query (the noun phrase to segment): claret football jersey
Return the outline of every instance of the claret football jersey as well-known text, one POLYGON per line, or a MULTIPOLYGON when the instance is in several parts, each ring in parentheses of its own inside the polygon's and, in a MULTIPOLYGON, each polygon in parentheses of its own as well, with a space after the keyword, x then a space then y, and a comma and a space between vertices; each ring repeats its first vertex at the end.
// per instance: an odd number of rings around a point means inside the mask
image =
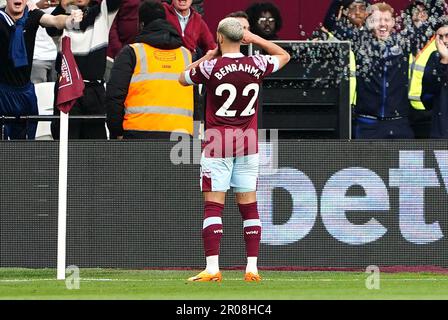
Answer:
POLYGON ((258 96, 264 78, 279 69, 279 61, 275 56, 264 55, 245 56, 240 53, 227 54, 215 59, 203 62, 197 67, 186 73, 186 81, 191 84, 206 84, 207 99, 206 103, 204 151, 207 157, 232 157, 253 154, 258 152, 258 125, 257 121, 258 105, 258 96))

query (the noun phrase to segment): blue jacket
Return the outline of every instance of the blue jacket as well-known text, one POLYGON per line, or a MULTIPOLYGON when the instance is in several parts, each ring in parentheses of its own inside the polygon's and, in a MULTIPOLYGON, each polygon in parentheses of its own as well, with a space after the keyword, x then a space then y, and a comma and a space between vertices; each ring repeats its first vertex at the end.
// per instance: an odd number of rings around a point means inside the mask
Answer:
POLYGON ((442 64, 440 61, 440 55, 437 51, 432 53, 426 66, 423 79, 422 95, 421 97, 426 109, 433 110, 433 115, 431 129, 431 138, 448 138, 448 65, 442 64))
MULTIPOLYGON (((410 35, 405 36, 397 34, 392 34, 387 41, 380 41, 376 39, 371 31, 365 29, 363 30, 353 30, 348 39, 352 44, 352 49, 355 55, 357 68, 357 103, 354 111, 356 114, 365 115, 381 118, 407 117, 409 113, 410 105, 408 98, 409 75, 409 61, 412 44, 408 39, 413 39, 410 35)), ((335 34, 340 39, 347 39, 347 33, 343 34, 335 34)))
POLYGON ((403 45, 402 41, 398 35, 394 34, 387 41, 383 42, 376 39, 370 31, 359 31, 358 38, 355 37, 353 43, 353 50, 355 54, 357 69, 357 102, 355 110, 357 114, 373 116, 381 118, 407 117, 409 113, 410 105, 408 98, 409 76, 409 68, 410 46, 403 45))

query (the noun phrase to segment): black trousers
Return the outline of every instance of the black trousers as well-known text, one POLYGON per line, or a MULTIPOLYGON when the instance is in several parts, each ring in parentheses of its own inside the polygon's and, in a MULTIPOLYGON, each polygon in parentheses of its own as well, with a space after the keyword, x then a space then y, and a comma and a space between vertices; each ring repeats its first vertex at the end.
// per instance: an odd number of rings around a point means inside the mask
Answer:
MULTIPOLYGON (((105 103, 105 89, 103 84, 99 83, 85 83, 84 96, 78 99, 70 112, 70 115, 98 115, 105 116, 106 112, 105 103)), ((105 124, 105 120, 82 120, 74 119, 69 121, 69 131, 68 135, 69 139, 107 139, 107 136, 105 124)), ((54 139, 59 139, 59 120, 54 120, 51 124, 51 131, 54 139)), ((60 111, 55 106, 54 111, 54 115, 59 115, 60 111)), ((57 92, 55 92, 55 102, 57 98, 57 92)))
POLYGON ((357 117, 356 120, 355 135, 355 139, 414 139, 414 133, 410 125, 408 118, 406 117, 400 119, 392 120, 377 120, 366 118, 361 117, 357 117))
POLYGON ((416 110, 411 107, 409 117, 411 126, 415 134, 415 139, 429 139, 431 135, 432 114, 432 110, 416 110))

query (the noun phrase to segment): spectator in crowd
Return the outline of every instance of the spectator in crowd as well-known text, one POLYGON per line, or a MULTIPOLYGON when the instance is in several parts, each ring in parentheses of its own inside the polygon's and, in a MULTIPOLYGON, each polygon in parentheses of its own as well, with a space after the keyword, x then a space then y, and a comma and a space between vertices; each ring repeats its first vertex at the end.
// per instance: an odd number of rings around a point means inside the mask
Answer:
POLYGON ((357 101, 354 111, 356 116, 355 139, 405 139, 414 137, 408 118, 410 106, 408 98, 408 87, 409 56, 416 42, 411 34, 398 34, 394 29, 395 25, 394 10, 388 3, 378 3, 370 7, 371 13, 367 20, 365 29, 353 29, 352 33, 343 32, 339 34, 337 29, 335 36, 343 40, 347 35, 352 42, 357 66, 357 101))
POLYGON ((281 15, 279 9, 273 4, 269 2, 263 2, 259 3, 255 3, 250 6, 245 10, 249 18, 249 24, 253 33, 267 40, 278 40, 279 38, 277 33, 281 30, 283 24, 281 15))
MULTIPOLYGON (((338 41, 334 34, 343 34, 345 38, 350 38, 354 29, 363 30, 365 27, 365 22, 368 16, 367 9, 370 4, 370 0, 333 0, 326 14, 323 25, 319 30, 313 33, 313 40, 338 41)), ((350 70, 350 103, 353 108, 356 104, 356 64, 354 52, 351 49, 349 58, 350 70)))
POLYGON ((401 16, 403 23, 402 29, 411 29, 412 33, 416 33, 416 45, 414 55, 415 55, 426 46, 427 46, 428 42, 434 40, 435 27, 445 12, 445 0, 411 0, 410 4, 401 16))
POLYGON ((113 62, 116 56, 124 46, 134 42, 135 38, 139 31, 138 10, 141 0, 122 0, 120 8, 110 30, 109 37, 109 44, 107 52, 107 63, 105 77, 106 83, 109 79, 110 75, 110 69, 112 68, 113 62))
MULTIPOLYGON (((323 30, 326 32, 336 32, 340 34, 351 33, 353 29, 362 29, 365 27, 365 23, 368 16, 367 9, 371 2, 371 0, 333 0, 326 14, 323 25, 323 30)), ((351 37, 349 35, 344 38, 351 37)))
MULTIPOLYGON (((45 82, 54 82, 56 78, 55 62, 57 54, 56 46, 54 42, 43 27, 40 26, 36 34, 35 48, 31 73, 31 81, 35 84, 45 82)), ((52 12, 59 3, 59 0, 33 0, 38 8, 48 14, 52 12)))
MULTIPOLYGON (((172 0, 170 4, 164 2, 163 4, 165 9, 167 21, 173 25, 182 38, 183 46, 187 48, 192 53, 193 61, 196 61, 209 51, 215 49, 217 45, 214 38, 207 25, 200 14, 194 9, 192 7, 193 0, 172 0)), ((194 88, 194 120, 199 121, 196 123, 202 122, 204 117, 204 96, 200 94, 201 88, 194 88)), ((201 130, 196 127, 197 132, 201 130)))
MULTIPOLYGON (((204 15, 204 10, 203 6, 204 0, 193 0, 192 2, 192 6, 195 10, 197 12, 202 16, 204 15)), ((172 0, 162 0, 162 2, 167 2, 165 3, 171 4, 172 2, 172 0)))
POLYGON ((437 50, 435 38, 435 26, 444 12, 444 0, 430 0, 426 1, 418 0, 414 0, 403 13, 403 29, 410 28, 414 36, 418 41, 412 53, 412 58, 409 72, 410 76, 409 99, 412 107, 410 111, 410 119, 416 138, 429 138, 431 125, 432 111, 426 110, 421 100, 423 72, 431 54, 437 50))
POLYGON ((242 11, 235 11, 237 12, 233 12, 227 15, 226 17, 230 17, 235 18, 240 22, 243 27, 244 30, 250 30, 249 19, 249 17, 246 12, 242 11))
POLYGON ((216 44, 214 38, 207 25, 199 13, 196 12, 191 6, 193 0, 172 0, 172 4, 163 3, 166 13, 167 20, 174 26, 179 34, 182 38, 183 44, 193 55, 193 61, 197 60, 210 50, 216 49, 216 44))
MULTIPOLYGON (((0 59, 1 63, 0 72, 0 116, 15 116, 38 115, 37 100, 34 87, 30 80, 31 70, 36 34, 39 26, 54 27, 59 29, 72 28, 81 18, 80 11, 73 11, 71 16, 62 15, 54 16, 46 14, 31 3, 27 4, 25 0, 7 0, 5 9, 0 9, 0 59)), ((5 125, 5 139, 34 139, 37 126, 36 122, 27 123, 9 123, 5 125)))
POLYGON ((6 0, 0 0, 0 8, 4 8, 6 5, 6 0))
POLYGON ((443 17, 435 28, 436 30, 436 40, 435 40, 437 51, 433 52, 432 53, 426 66, 424 73, 423 81, 422 98, 426 108, 433 111, 432 116, 432 121, 430 137, 436 139, 448 139, 448 17, 443 17))
POLYGON ((334 41, 338 40, 334 35, 335 33, 344 35, 344 39, 348 39, 352 37, 353 29, 363 29, 365 26, 365 22, 368 16, 367 10, 371 0, 333 0, 329 7, 325 16, 323 24, 321 28, 313 32, 312 39, 315 40, 334 41))
POLYGON ((135 38, 139 31, 138 9, 142 0, 122 0, 120 8, 115 18, 110 31, 109 36, 109 46, 107 52, 108 57, 114 59, 121 49, 126 45, 134 42, 135 38))
POLYGON ((185 133, 193 136, 193 87, 182 87, 176 80, 181 72, 192 62, 190 52, 182 46, 182 38, 171 24, 166 21, 166 13, 161 3, 155 1, 145 0, 139 8, 139 17, 141 29, 135 43, 125 46, 116 59, 106 91, 107 123, 112 139, 138 139, 161 138, 169 139, 172 132, 185 133))
MULTIPOLYGON (((74 4, 84 12, 84 17, 80 24, 80 32, 62 32, 52 29, 47 29, 47 32, 53 37, 68 35, 71 39, 71 46, 73 54, 85 84, 84 96, 77 100, 70 112, 71 115, 100 115, 105 116, 106 112, 105 103, 105 96, 104 77, 106 65, 106 52, 108 45, 109 35, 109 31, 120 6, 122 0, 105 0, 101 2, 94 0, 75 0, 74 4)), ((69 139, 107 139, 105 122, 102 120, 84 120, 71 120, 69 126, 69 139)), ((52 13, 54 15, 67 12, 71 0, 61 0, 61 2, 52 13)), ((59 136, 59 121, 53 121, 51 126, 53 138, 58 140, 59 136)), ((55 114, 60 114, 58 108, 54 108, 55 114)), ((57 62, 57 69, 60 69, 60 63, 57 62)))
POLYGON ((402 16, 403 22, 406 27, 411 27, 416 29, 420 28, 429 23, 430 13, 435 5, 436 1, 432 0, 411 0, 410 3, 404 11, 402 16))

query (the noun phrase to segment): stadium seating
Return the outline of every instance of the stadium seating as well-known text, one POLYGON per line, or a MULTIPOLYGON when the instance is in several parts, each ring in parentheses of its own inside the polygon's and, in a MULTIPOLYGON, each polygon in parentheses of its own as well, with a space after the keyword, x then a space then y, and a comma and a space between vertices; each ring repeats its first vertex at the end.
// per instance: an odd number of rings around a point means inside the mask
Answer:
MULTIPOLYGON (((39 115, 53 115, 54 91, 55 82, 46 82, 44 83, 35 84, 35 90, 38 102, 39 115)), ((49 121, 39 121, 37 128, 36 135, 36 140, 52 140, 52 138, 49 121)))

